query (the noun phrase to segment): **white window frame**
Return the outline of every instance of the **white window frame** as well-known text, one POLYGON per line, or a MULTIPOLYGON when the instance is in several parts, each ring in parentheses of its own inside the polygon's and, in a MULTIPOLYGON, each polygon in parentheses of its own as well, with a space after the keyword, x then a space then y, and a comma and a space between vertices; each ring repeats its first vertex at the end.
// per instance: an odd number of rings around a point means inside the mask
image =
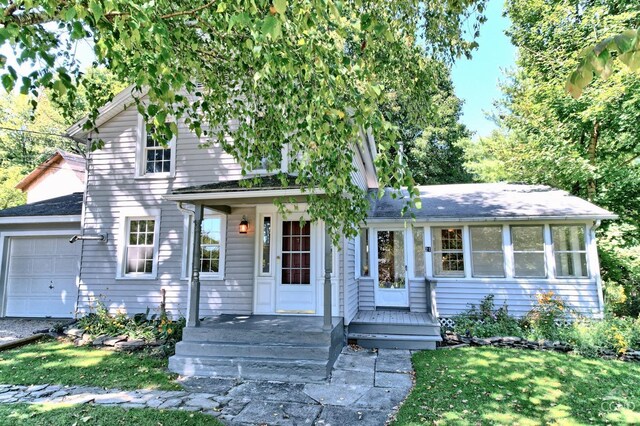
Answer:
POLYGON ((279 172, 288 173, 289 157, 289 148, 288 144, 283 144, 281 150, 281 154, 280 169, 277 168, 270 170, 264 167, 257 168, 250 171, 248 175, 252 176, 261 175, 271 175, 279 173, 279 172))
MULTIPOLYGON (((225 279, 226 251, 227 219, 226 215, 219 213, 212 213, 206 210, 202 220, 209 218, 220 218, 221 223, 219 270, 217 273, 207 272, 200 272, 200 280, 210 280, 212 281, 225 279)), ((190 213, 184 215, 184 228, 183 230, 184 240, 182 268, 181 280, 189 280, 191 276, 193 253, 193 227, 194 215, 190 213)))
POLYGON ((372 232, 375 232, 373 228, 365 227, 361 227, 358 231, 356 242, 356 267, 357 265, 356 274, 356 278, 373 279, 372 264, 372 257, 373 259, 371 236, 372 232), (361 233, 366 230, 367 232, 367 236, 369 248, 369 252, 367 257, 369 269, 368 275, 362 275, 362 264, 363 254, 361 248, 362 242, 361 233))
POLYGON ((120 223, 118 253, 118 261, 116 279, 139 280, 153 280, 157 279, 158 273, 159 234, 161 223, 160 219, 161 215, 160 210, 133 209, 124 211, 120 217, 120 223), (153 257, 152 273, 126 273, 127 255, 128 249, 129 234, 130 222, 133 220, 154 220, 154 234, 153 257))
POLYGON ((259 227, 257 239, 258 243, 257 249, 259 254, 258 259, 260 262, 257 266, 259 277, 275 277, 275 266, 273 260, 275 249, 275 242, 274 238, 275 234, 276 219, 275 214, 271 213, 258 214, 259 220, 259 227), (264 272, 261 264, 264 254, 263 238, 264 232, 264 222, 265 218, 270 218, 270 242, 269 265, 269 272, 264 272))
POLYGON ((587 279, 591 278, 590 266, 588 249, 589 247, 588 234, 588 229, 585 224, 568 223, 566 224, 552 224, 549 226, 550 230, 552 251, 551 254, 554 261, 554 277, 558 279, 587 279), (579 227, 583 229, 584 246, 584 250, 556 250, 554 239, 554 227, 579 227), (556 253, 577 253, 585 255, 585 259, 586 275, 580 276, 559 275, 557 265, 555 261, 556 253))
POLYGON ((430 240, 432 259, 432 272, 434 277, 439 278, 455 278, 459 279, 469 277, 469 272, 468 247, 469 247, 467 235, 468 236, 467 227, 462 225, 456 225, 448 226, 444 225, 442 226, 435 226, 431 227, 431 242, 430 240), (435 239, 436 234, 435 232, 443 229, 460 229, 462 233, 462 244, 463 246, 461 250, 450 251, 443 251, 445 250, 437 251, 435 248, 435 239), (463 257, 463 271, 457 271, 459 274, 454 274, 440 275, 436 274, 436 261, 439 253, 448 253, 446 252, 457 253, 462 253, 463 257))
POLYGON ((471 277, 476 278, 506 278, 505 261, 506 257, 504 243, 504 236, 503 234, 504 230, 502 225, 494 225, 489 224, 485 225, 477 225, 469 226, 469 261, 471 264, 471 277), (481 228, 495 228, 500 230, 501 251, 493 250, 474 250, 473 245, 473 241, 471 233, 473 229, 478 229, 481 228), (473 262, 474 253, 502 253, 502 274, 497 275, 475 274, 475 266, 473 262))
POLYGON ((549 279, 549 261, 548 252, 549 242, 547 238, 549 226, 548 224, 513 224, 509 226, 509 235, 513 256, 513 277, 517 279, 549 279), (523 227, 542 228, 542 234, 543 240, 542 250, 530 251, 532 250, 516 250, 514 245, 513 232, 513 227, 523 227), (516 255, 519 253, 543 253, 544 276, 520 275, 516 274, 516 255))
POLYGON ((355 269, 354 274, 355 279, 361 278, 361 260, 360 255, 361 257, 360 240, 360 228, 357 234, 353 239, 354 245, 354 252, 355 256, 354 261, 354 265, 355 269))
POLYGON ((135 177, 141 179, 163 179, 175 177, 176 163, 176 147, 177 135, 174 135, 172 139, 167 143, 167 148, 171 149, 170 160, 170 171, 161 173, 146 173, 147 151, 146 143, 147 135, 146 124, 142 115, 138 114, 137 135, 136 164, 135 177))
POLYGON ((427 252, 425 248, 427 243, 426 239, 428 234, 424 226, 421 225, 411 226, 411 232, 408 232, 408 246, 411 245, 411 253, 408 258, 408 263, 410 267, 411 279, 424 279, 428 275, 427 260, 426 254, 427 252), (416 273, 416 262, 415 241, 414 232, 417 230, 421 230, 423 234, 422 256, 423 258, 424 272, 421 276, 416 273))

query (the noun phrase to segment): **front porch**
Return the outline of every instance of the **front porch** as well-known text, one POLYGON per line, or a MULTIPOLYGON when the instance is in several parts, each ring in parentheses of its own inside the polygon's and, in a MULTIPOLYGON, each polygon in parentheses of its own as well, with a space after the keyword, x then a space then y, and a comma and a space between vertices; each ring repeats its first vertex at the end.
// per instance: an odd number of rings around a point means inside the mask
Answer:
POLYGON ((203 319, 198 326, 189 326, 184 329, 182 341, 176 345, 176 353, 169 361, 169 369, 184 376, 223 377, 260 380, 261 379, 294 382, 323 381, 328 377, 335 361, 344 345, 344 327, 342 318, 333 317, 330 328, 325 327, 324 318, 309 316, 235 315, 221 315, 216 317, 203 319))
POLYGON ((439 322, 436 316, 431 313, 412 312, 396 310, 381 309, 379 310, 359 311, 348 326, 347 339, 361 346, 369 348, 410 349, 414 350, 423 349, 435 349, 438 342, 442 341, 439 322))

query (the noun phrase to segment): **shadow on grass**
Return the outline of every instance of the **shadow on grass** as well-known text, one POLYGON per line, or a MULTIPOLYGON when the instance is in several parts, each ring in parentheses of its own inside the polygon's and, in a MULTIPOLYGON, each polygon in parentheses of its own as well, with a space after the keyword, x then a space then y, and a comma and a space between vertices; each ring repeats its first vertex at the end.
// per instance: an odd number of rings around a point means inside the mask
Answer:
POLYGON ((48 340, 0 353, 0 383, 26 385, 43 384, 80 385, 127 389, 180 389, 180 386, 173 382, 175 375, 167 373, 167 360, 163 358, 156 358, 143 354, 131 354, 84 347, 76 347, 70 343, 53 340, 48 340))
POLYGON ((210 416, 199 413, 193 413, 177 411, 165 411, 150 409, 125 409, 117 407, 103 407, 91 405, 78 406, 27 404, 9 404, 0 406, 0 424, 7 424, 19 426, 60 426, 77 425, 100 426, 130 425, 143 426, 174 425, 187 425, 198 426, 202 425, 217 426, 222 425, 216 420, 210 416))
POLYGON ((413 361, 416 372, 416 386, 398 414, 396 425, 433 424, 509 424, 528 425, 551 424, 623 424, 640 423, 640 365, 606 360, 592 360, 577 356, 556 353, 493 348, 464 348, 456 350, 425 351, 414 355, 413 361))

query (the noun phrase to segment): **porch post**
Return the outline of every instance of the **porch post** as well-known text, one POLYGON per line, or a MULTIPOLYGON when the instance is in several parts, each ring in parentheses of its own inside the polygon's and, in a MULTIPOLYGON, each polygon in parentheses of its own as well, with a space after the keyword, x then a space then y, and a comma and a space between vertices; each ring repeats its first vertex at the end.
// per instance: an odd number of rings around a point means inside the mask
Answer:
POLYGON ((201 264, 200 260, 201 254, 201 248, 200 244, 201 238, 201 228, 203 216, 203 204, 195 204, 195 212, 193 226, 193 230, 192 251, 193 255, 192 260, 192 270, 189 290, 188 305, 188 311, 187 326, 194 327, 199 327, 200 323, 199 316, 200 288, 200 276, 201 264))
POLYGON ((324 240, 325 258, 324 265, 325 263, 325 276, 323 297, 324 307, 324 320, 323 329, 328 330, 332 330, 332 285, 331 281, 332 261, 332 256, 331 251, 332 241, 325 223, 325 236, 324 240))

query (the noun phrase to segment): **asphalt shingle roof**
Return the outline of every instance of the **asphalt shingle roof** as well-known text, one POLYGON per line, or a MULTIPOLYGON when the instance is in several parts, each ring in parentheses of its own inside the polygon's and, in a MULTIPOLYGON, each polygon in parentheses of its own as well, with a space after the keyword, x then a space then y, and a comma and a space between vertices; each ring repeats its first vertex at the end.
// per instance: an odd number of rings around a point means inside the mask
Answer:
POLYGON ((285 188, 291 189, 300 188, 300 185, 295 183, 296 177, 290 175, 286 176, 286 185, 283 185, 279 175, 264 176, 217 182, 208 184, 175 189, 172 194, 183 194, 209 192, 229 192, 255 190, 286 189, 285 188))
MULTIPOLYGON (((541 185, 532 185, 497 183, 490 184, 465 184, 420 186, 421 209, 411 209, 417 219, 430 220, 436 219, 517 218, 539 217, 544 218, 575 218, 616 219, 616 215, 589 202, 564 191, 541 185)), ((382 199, 372 199, 369 218, 384 219, 402 218, 401 211, 407 200, 407 192, 403 191, 404 198, 392 198, 392 190, 386 190, 382 199)))
POLYGON ((63 196, 11 208, 0 210, 0 217, 38 216, 56 216, 81 215, 82 211, 83 193, 79 192, 63 196))

